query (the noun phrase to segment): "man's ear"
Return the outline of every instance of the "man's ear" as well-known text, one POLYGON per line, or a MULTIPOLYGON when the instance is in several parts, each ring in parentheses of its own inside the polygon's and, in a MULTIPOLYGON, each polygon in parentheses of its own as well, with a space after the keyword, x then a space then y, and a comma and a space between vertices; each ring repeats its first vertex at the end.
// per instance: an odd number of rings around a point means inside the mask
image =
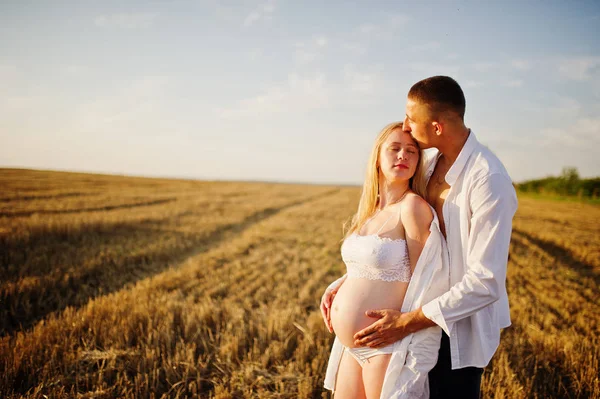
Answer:
POLYGON ((437 136, 439 136, 442 134, 443 130, 443 126, 440 122, 436 121, 433 121, 432 124, 434 131, 437 136))

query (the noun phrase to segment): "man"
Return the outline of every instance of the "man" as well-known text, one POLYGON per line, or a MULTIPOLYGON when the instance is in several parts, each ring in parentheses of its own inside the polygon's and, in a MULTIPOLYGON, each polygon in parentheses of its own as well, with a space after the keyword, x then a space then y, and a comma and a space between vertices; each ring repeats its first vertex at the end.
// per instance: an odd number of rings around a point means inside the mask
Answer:
MULTIPOLYGON (((488 149, 478 142, 472 130, 464 125, 465 99, 462 90, 456 81, 447 76, 434 76, 416 83, 409 92, 403 129, 411 134, 423 149, 437 148, 428 166, 427 200, 437 213, 449 250, 450 290, 414 311, 405 313, 390 309, 368 311, 366 315, 379 319, 355 335, 355 345, 376 347, 390 344, 416 331, 437 325, 443 329, 438 361, 429 374, 430 398, 479 398, 482 372, 498 347, 501 329, 510 326, 510 315, 505 283, 508 252, 513 217, 517 207, 516 195, 511 179, 499 159, 488 149), (377 346, 371 344, 375 340, 379 341, 377 346)), ((327 290, 323 300, 329 301, 327 290)))

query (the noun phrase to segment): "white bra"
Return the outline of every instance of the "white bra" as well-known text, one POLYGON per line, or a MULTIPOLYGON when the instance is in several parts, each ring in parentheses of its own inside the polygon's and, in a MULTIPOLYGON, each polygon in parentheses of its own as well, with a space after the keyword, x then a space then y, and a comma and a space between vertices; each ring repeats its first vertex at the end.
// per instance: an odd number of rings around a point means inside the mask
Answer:
POLYGON ((386 237, 382 237, 378 235, 381 230, 393 215, 391 215, 375 234, 361 235, 353 233, 344 240, 341 249, 342 258, 346 265, 347 269, 348 277, 364 278, 371 280, 396 281, 410 282, 411 271, 406 240, 402 239, 393 239, 386 237))

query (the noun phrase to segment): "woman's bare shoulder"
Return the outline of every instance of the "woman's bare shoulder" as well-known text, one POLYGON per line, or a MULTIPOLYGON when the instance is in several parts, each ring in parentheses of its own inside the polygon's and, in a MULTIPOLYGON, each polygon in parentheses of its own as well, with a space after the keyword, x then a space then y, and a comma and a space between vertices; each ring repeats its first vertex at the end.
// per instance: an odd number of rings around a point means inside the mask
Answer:
POLYGON ((433 220, 433 214, 429 205, 425 199, 414 193, 409 193, 404 200, 401 209, 401 217, 406 230, 407 229, 428 230, 430 225, 433 220))

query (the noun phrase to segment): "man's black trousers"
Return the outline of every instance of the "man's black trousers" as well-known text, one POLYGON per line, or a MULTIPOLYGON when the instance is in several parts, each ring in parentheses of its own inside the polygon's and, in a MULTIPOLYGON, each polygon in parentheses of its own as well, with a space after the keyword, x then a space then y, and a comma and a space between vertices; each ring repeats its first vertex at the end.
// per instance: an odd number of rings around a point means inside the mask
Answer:
POLYGON ((445 332, 442 332, 442 336, 438 359, 437 363, 429 373, 430 399, 462 398, 465 399, 480 399, 480 392, 481 379, 483 372, 483 368, 469 367, 453 370, 451 368, 450 344, 449 339, 445 332))

